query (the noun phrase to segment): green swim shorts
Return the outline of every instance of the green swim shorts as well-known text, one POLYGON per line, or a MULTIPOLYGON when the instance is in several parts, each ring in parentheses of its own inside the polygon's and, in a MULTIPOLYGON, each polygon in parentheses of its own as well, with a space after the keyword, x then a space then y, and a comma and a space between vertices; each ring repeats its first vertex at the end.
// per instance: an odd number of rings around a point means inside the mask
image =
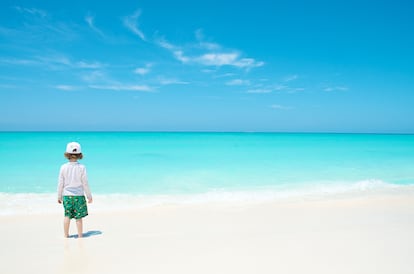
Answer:
POLYGON ((74 218, 76 219, 80 219, 88 215, 86 200, 84 196, 63 196, 63 204, 65 213, 65 217, 69 217, 70 219, 74 218))

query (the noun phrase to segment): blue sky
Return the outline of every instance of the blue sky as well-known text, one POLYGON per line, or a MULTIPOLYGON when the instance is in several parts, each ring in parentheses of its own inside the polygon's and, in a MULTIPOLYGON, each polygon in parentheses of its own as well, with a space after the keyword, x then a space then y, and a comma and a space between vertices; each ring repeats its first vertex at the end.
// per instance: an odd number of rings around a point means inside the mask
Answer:
POLYGON ((0 9, 0 130, 126 130, 149 131, 260 131, 305 132, 369 132, 414 133, 414 5, 412 1, 266 1, 262 0, 228 1, 209 0, 205 1, 168 1, 145 0, 137 1, 1 1, 0 9))

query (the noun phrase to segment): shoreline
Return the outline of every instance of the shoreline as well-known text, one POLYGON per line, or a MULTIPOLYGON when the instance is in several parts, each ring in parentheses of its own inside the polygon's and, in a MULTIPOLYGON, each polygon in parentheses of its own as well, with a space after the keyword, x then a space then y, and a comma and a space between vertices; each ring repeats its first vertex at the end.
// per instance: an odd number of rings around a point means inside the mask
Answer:
MULTIPOLYGON (((0 216, 0 232, 4 237, 0 255, 3 261, 2 268, 4 273, 136 273, 140 271, 146 273, 343 273, 400 273, 411 273, 413 265, 412 258, 414 251, 414 193, 396 195, 376 195, 361 197, 293 202, 270 202, 255 204, 234 204, 162 205, 144 208, 133 208, 129 210, 95 211, 91 206, 90 215, 84 219, 84 231, 88 237, 80 239, 62 237, 62 215, 54 213, 12 216, 0 216)), ((75 224, 72 220, 70 234, 76 234, 75 224)))
MULTIPOLYGON (((401 185, 385 183, 379 180, 366 180, 351 184, 339 184, 327 185, 321 184, 317 185, 301 186, 294 188, 277 188, 271 187, 244 189, 219 189, 206 192, 192 193, 139 194, 129 193, 94 194, 94 203, 89 206, 96 212, 100 212, 141 209, 162 206, 182 206, 215 205, 213 204, 230 206, 235 205, 256 205, 274 203, 291 203, 311 201, 326 201, 348 199, 363 199, 377 196, 394 197, 410 195, 414 195, 414 185, 401 185)), ((56 193, 10 193, 0 192, 0 216, 11 216, 15 215, 20 216, 42 214, 60 214, 62 210, 62 206, 57 203, 56 193)))

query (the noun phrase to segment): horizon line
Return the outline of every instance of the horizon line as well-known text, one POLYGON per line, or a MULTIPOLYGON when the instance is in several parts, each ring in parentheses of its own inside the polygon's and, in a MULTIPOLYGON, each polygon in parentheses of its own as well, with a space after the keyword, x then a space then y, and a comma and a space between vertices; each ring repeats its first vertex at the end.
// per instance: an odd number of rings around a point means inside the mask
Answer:
POLYGON ((414 132, 406 132, 366 131, 367 132, 361 131, 356 132, 346 131, 269 131, 256 131, 248 130, 244 131, 240 130, 230 131, 222 130, 224 131, 216 130, 0 130, 0 133, 211 133, 216 134, 220 133, 227 134, 235 133, 258 134, 347 134, 386 135, 414 135, 414 132))

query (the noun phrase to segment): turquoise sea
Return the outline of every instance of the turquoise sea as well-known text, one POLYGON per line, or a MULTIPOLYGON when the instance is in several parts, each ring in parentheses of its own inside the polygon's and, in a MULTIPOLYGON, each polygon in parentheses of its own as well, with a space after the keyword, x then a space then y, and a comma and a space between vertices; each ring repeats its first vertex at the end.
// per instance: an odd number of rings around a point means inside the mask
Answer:
POLYGON ((29 197, 41 204, 55 197, 59 167, 66 161, 63 155, 67 142, 74 141, 81 143, 84 155, 82 162, 87 167, 91 189, 95 196, 122 200, 125 207, 129 203, 139 206, 163 203, 225 201, 259 201, 293 197, 300 198, 381 191, 403 191, 414 187, 414 135, 348 134, 269 133, 185 133, 105 132, 1 132, 0 137, 0 177, 0 214, 10 214, 21 211, 37 211, 35 204, 26 208, 21 202, 29 197))

